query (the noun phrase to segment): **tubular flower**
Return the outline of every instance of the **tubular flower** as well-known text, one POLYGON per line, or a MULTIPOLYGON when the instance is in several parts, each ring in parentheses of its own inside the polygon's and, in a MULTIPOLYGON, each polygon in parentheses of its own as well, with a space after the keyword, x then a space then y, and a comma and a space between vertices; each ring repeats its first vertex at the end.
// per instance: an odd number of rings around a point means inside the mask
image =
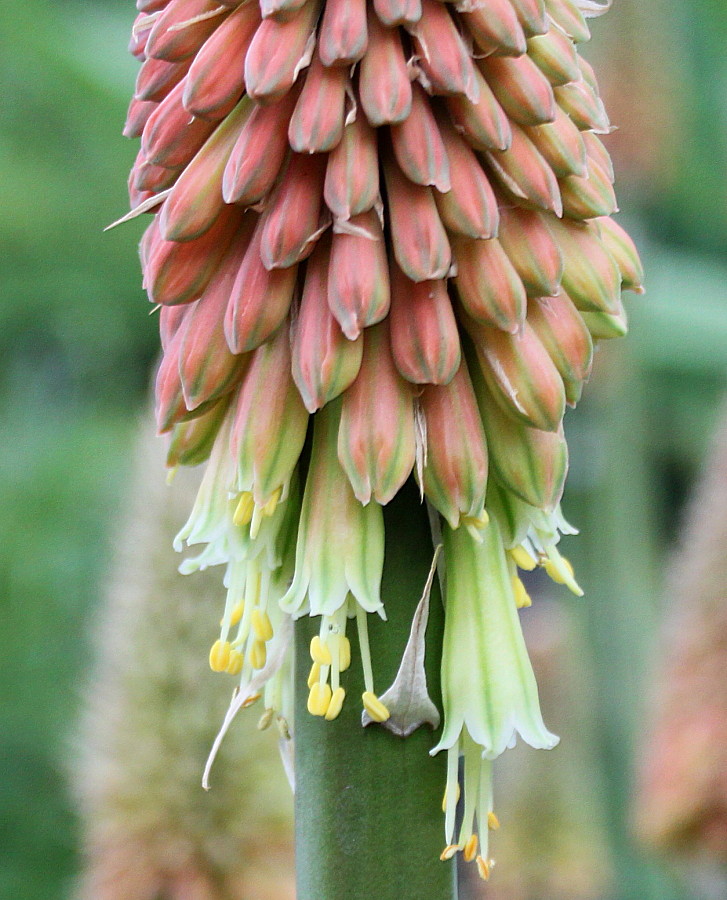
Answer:
POLYGON ((290 728, 290 621, 304 615, 321 617, 320 632, 311 645, 309 712, 333 720, 341 709, 350 654, 345 625, 355 617, 366 682, 363 704, 371 720, 384 723, 390 714, 374 690, 375 657, 368 651, 367 616, 385 614, 380 588, 384 546, 383 506, 415 475, 445 545, 444 733, 436 749, 449 752, 444 859, 461 850, 488 877, 487 827, 495 825, 490 782, 491 762, 519 735, 537 747, 555 744, 540 717, 537 690, 519 627, 517 610, 531 603, 518 572, 542 565, 554 580, 582 593, 557 545, 561 534, 572 532, 558 510, 568 464, 562 420, 566 405, 575 405, 590 374, 594 342, 626 333, 621 289, 641 292, 642 269, 633 242, 616 222, 612 167, 601 137, 611 129, 592 70, 579 56, 578 44, 590 38, 586 19, 606 9, 592 0, 482 0, 453 4, 420 0, 139 0, 131 51, 143 62, 124 133, 142 140, 129 182, 132 216, 154 213, 140 247, 144 287, 159 309, 163 356, 156 383, 158 428, 170 437, 168 465, 208 463, 196 505, 176 544, 205 544, 183 572, 224 564, 227 599, 209 665, 240 679, 235 710, 265 692, 265 723, 277 714, 284 735, 290 728), (459 753, 465 754, 462 831, 454 840, 459 753))

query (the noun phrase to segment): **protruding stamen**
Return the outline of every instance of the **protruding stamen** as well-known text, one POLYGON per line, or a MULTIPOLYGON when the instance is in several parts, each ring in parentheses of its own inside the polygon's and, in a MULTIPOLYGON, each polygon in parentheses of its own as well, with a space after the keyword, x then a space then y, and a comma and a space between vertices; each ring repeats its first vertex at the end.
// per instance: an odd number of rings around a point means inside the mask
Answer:
POLYGON ((479 842, 477 834, 472 834, 466 843, 463 849, 463 857, 466 862, 470 862, 476 857, 479 842))
POLYGON ((489 879, 492 861, 487 861, 481 856, 477 856, 476 861, 479 876, 486 881, 489 879))
POLYGON ((239 675, 242 670, 244 661, 243 654, 239 651, 234 649, 229 651, 229 658, 225 670, 226 673, 232 675, 239 675))
POLYGON ((332 659, 330 651, 325 642, 321 640, 320 636, 316 635, 311 639, 310 650, 310 654, 313 661, 323 666, 330 666, 332 663, 332 659))
POLYGON ((450 844, 446 846, 440 855, 440 860, 446 861, 452 858, 460 849, 459 845, 455 844, 450 844))
POLYGON ((263 507, 262 512, 263 516, 267 517, 271 517, 274 513, 281 498, 283 488, 281 485, 273 494, 263 507))
POLYGON ((574 579, 574 571, 572 566, 568 559, 561 555, 557 548, 553 545, 545 547, 547 558, 543 562, 543 566, 548 574, 554 582, 566 585, 576 596, 583 596, 583 591, 574 579))
POLYGON ((381 723, 387 721, 390 716, 389 710, 386 707, 372 691, 365 691, 362 695, 363 706, 371 718, 376 722, 381 723))
POLYGON ((490 811, 487 818, 487 824, 490 830, 495 830, 499 829, 500 825, 499 820, 495 813, 490 811))
POLYGON ((326 720, 331 721, 337 718, 341 710, 345 696, 345 691, 343 687, 338 687, 332 694, 331 699, 325 714, 326 720))
POLYGON ((307 686, 311 689, 315 683, 319 682, 319 678, 321 667, 320 663, 314 662, 311 668, 308 678, 307 682, 307 686))
POLYGON ((255 639, 249 652, 249 659, 253 668, 257 670, 264 668, 267 658, 266 644, 262 641, 255 639))
POLYGON ((267 612, 256 608, 252 613, 251 621, 252 627, 259 641, 266 642, 272 639, 273 635, 273 627, 267 612))
POLYGON ((325 716, 329 706, 332 696, 330 685, 316 682, 310 690, 307 706, 309 713, 316 716, 325 716))
POLYGON ((532 605, 532 601, 521 579, 514 575, 511 580, 515 598, 515 602, 518 609, 530 607, 532 605))
MULTIPOLYGON (((447 787, 444 792, 442 802, 442 811, 446 812, 449 796, 449 788, 447 787)), ((458 804, 461 794, 461 790, 458 782, 454 793, 456 798, 454 805, 458 804)))
POLYGON ((537 561, 533 558, 522 545, 513 548, 508 551, 509 554, 517 566, 522 569, 527 571, 531 571, 535 569, 537 565, 537 561))
POLYGON ((240 496, 237 506, 233 515, 233 523, 239 527, 244 526, 250 523, 255 507, 253 496, 249 491, 244 491, 240 496))
POLYGON ((231 627, 235 626, 239 623, 242 618, 244 611, 244 603, 240 602, 234 606, 230 614, 229 624, 231 627))
POLYGON ((257 726, 258 730, 263 731, 267 729, 270 725, 272 721, 274 714, 274 710, 271 708, 267 708, 262 715, 258 722, 257 726))
POLYGON ((224 672, 229 662, 231 649, 229 641, 222 642, 218 640, 212 645, 209 656, 209 664, 212 671, 219 672, 224 672))
POLYGON ((349 639, 344 635, 339 638, 339 672, 345 671, 349 668, 351 660, 351 648, 349 639))

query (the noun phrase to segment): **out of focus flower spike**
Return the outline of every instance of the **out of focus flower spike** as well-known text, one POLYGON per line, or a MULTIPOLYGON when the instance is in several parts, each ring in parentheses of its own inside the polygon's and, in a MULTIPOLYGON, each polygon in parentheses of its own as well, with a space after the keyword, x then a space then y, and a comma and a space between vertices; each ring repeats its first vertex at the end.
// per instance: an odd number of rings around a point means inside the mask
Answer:
POLYGON ((504 187, 517 198, 528 201, 541 209, 554 212, 558 216, 562 215, 562 203, 558 183, 552 170, 520 126, 511 122, 512 142, 508 150, 500 152, 495 151, 487 152, 486 157, 491 167, 504 187))
POLYGON ((146 159, 155 164, 173 168, 184 166, 189 162, 212 133, 215 127, 214 123, 198 119, 191 119, 182 102, 186 82, 182 80, 155 109, 149 117, 142 134, 141 149, 146 159))
POLYGON ((471 55, 457 29, 446 5, 438 0, 422 0, 422 17, 416 24, 406 26, 413 38, 413 43, 419 57, 418 63, 422 70, 429 90, 434 94, 462 95, 475 104, 479 97, 479 85, 471 55))
POLYGON ((309 255, 320 233, 319 220, 326 159, 322 154, 311 155, 293 154, 285 171, 263 215, 263 228, 261 236, 261 256, 266 269, 289 267, 309 255))
POLYGON ((279 22, 274 19, 265 19, 258 29, 252 41, 245 59, 245 83, 249 95, 258 102, 269 103, 279 99, 292 87, 300 70, 309 64, 313 46, 315 25, 321 8, 322 0, 308 0, 289 21, 279 22))
POLYGON ((349 340, 355 340, 364 328, 382 320, 388 314, 390 303, 389 271, 383 231, 377 213, 372 210, 349 220, 346 226, 334 227, 331 250, 328 280, 328 300, 331 311, 338 321, 343 332, 349 340))
POLYGON ((242 213, 237 208, 225 206, 213 225, 200 238, 182 243, 160 239, 151 249, 145 270, 145 283, 152 303, 170 304, 188 303, 200 297, 226 251, 239 230, 243 219, 242 213))
POLYGON ((422 15, 422 0, 373 0, 375 12, 383 24, 390 27, 405 24, 414 24, 419 21, 422 15))
POLYGON ((411 112, 412 94, 410 78, 398 29, 387 28, 381 24, 373 9, 369 6, 368 21, 368 46, 360 65, 358 86, 361 105, 370 124, 375 127, 387 124, 393 124, 403 121, 411 112))
POLYGON ((481 368, 476 361, 472 361, 471 372, 476 397, 486 437, 492 474, 502 486, 524 501, 540 509, 551 510, 556 507, 561 497, 567 472, 568 460, 567 445, 561 428, 555 431, 545 431, 530 427, 516 420, 502 410, 485 383, 481 368))
POLYGON ((185 59, 195 54, 220 23, 220 17, 228 12, 215 0, 171 0, 156 20, 146 43, 145 56, 177 62, 185 59))
POLYGON ((260 23, 259 4, 252 2, 240 4, 207 40, 196 56, 189 70, 183 97, 183 106, 194 116, 214 120, 222 119, 235 105, 244 91, 244 68, 243 61, 256 30, 260 23))
POLYGON ((322 63, 327 66, 348 66, 358 61, 364 56, 368 41, 368 32, 366 18, 366 0, 326 0, 324 11, 318 35, 318 50, 322 63))
POLYGON ((563 270, 563 260, 561 252, 548 226, 546 216, 539 212, 516 207, 502 208, 499 240, 527 290, 529 296, 551 296, 558 293, 563 270))
POLYGON ((313 413, 338 396, 354 382, 360 368, 363 349, 363 336, 348 341, 330 310, 328 299, 328 276, 330 252, 330 235, 323 235, 308 262, 300 305, 294 321, 292 341, 292 374, 307 410, 313 413))
POLYGON ((165 203, 160 214, 160 232, 166 240, 183 242, 198 238, 210 228, 225 205, 222 195, 222 177, 228 159, 239 134, 251 110, 252 105, 248 98, 244 98, 237 106, 218 126, 180 176, 165 203))
POLYGON ((487 385, 495 398, 508 413, 529 426, 546 431, 556 431, 560 426, 564 412, 565 398, 562 380, 558 371, 533 329, 526 322, 516 335, 478 324, 467 318, 464 323, 474 342, 487 385))
POLYGON ((591 36, 590 31, 582 14, 575 0, 545 0, 545 6, 550 17, 574 42, 579 43, 589 42, 591 36))
POLYGON ((410 115, 401 123, 391 126, 391 137, 394 154, 403 173, 416 184, 436 187, 439 192, 447 192, 451 189, 449 160, 429 99, 420 85, 414 83, 410 115))
POLYGON ((414 466, 416 449, 415 442, 414 401, 412 387, 403 380, 396 369, 391 353, 388 323, 383 322, 368 329, 364 336, 363 358, 358 376, 343 396, 338 441, 338 457, 352 485, 356 498, 365 505, 373 499, 382 506, 391 500, 409 476, 414 466))
POLYGON ((397 262, 406 275, 413 281, 433 280, 446 276, 449 271, 452 259, 451 250, 444 227, 439 217, 431 188, 413 184, 401 172, 395 161, 390 157, 386 157, 384 163, 389 215, 389 232, 397 262))
POLYGON ((342 139, 334 150, 328 156, 324 186, 324 199, 334 218, 345 220, 373 208, 379 198, 379 173, 377 139, 376 133, 363 115, 358 115, 355 120, 345 127, 342 139))
POLYGON ((593 221, 592 226, 597 229, 604 247, 614 260, 620 272, 622 281, 622 288, 643 294, 643 268, 638 252, 632 239, 620 225, 612 218, 601 218, 593 221))
POLYGON ((557 27, 553 27, 546 33, 528 39, 528 55, 554 87, 562 85, 581 79, 581 71, 578 64, 577 52, 572 42, 564 32, 557 27))
POLYGON ((342 136, 344 125, 344 107, 349 74, 343 67, 325 67, 318 56, 315 52, 289 124, 288 134, 290 145, 296 153, 317 153, 329 151, 338 144, 342 136))
POLYGON ((587 153, 584 136, 561 108, 556 106, 556 119, 552 122, 525 129, 525 133, 533 143, 535 147, 551 168, 557 177, 565 177, 572 174, 581 175, 586 174, 587 153))
POLYGON ((516 56, 524 54, 527 48, 526 38, 514 8, 510 0, 488 0, 487 3, 472 2, 461 5, 460 17, 482 52, 516 56))
POLYGON ((468 525, 481 528, 487 521, 484 506, 487 487, 488 459, 486 439, 466 363, 463 361, 451 382, 445 386, 428 385, 424 389, 419 400, 426 423, 427 450, 423 470, 423 489, 428 499, 444 517, 452 528, 468 525))
POLYGON ((461 355, 457 325, 445 280, 413 282, 403 274, 393 260, 391 265, 392 283, 391 309, 389 318, 392 353, 399 373, 407 380, 416 384, 446 384, 450 382, 460 365, 461 355))
POLYGON ((590 375, 593 357, 593 347, 591 337, 581 316, 565 293, 558 296, 538 299, 531 302, 528 314, 528 321, 535 331, 551 357, 563 379, 567 401, 572 407, 579 401, 583 384, 590 375))
POLYGON ((618 267, 598 236, 586 225, 565 219, 561 221, 552 220, 549 225, 562 253, 565 264, 561 283, 578 310, 616 314, 620 307, 621 276, 618 267))
POLYGON ((261 236, 264 223, 259 219, 247 248, 239 255, 237 269, 229 274, 225 283, 227 299, 226 308, 222 315, 227 343, 233 353, 243 353, 254 349, 269 338, 279 327, 289 312, 296 283, 297 264, 281 269, 267 270, 261 258, 261 236))
POLYGON ((226 165, 222 183, 222 194, 226 203, 234 203, 244 206, 252 206, 266 196, 273 186, 289 150, 288 135, 288 124, 297 98, 294 90, 277 102, 266 106, 255 105, 240 133, 226 165))
POLYGON ((510 332, 516 332, 525 321, 527 296, 523 283, 498 238, 487 240, 458 239, 453 243, 456 266, 454 281, 462 307, 477 322, 510 332))
POLYGON ((491 56, 478 61, 479 67, 500 104, 512 120, 522 125, 537 125, 553 121, 555 117, 555 98, 550 83, 527 54, 516 58, 491 56))
POLYGON ((463 96, 448 96, 446 102, 455 127, 476 150, 505 150, 510 146, 512 139, 510 124, 507 116, 497 101, 491 89, 479 71, 475 69, 479 98, 475 104, 463 96))
POLYGON ((263 508, 274 494, 289 482, 305 440, 308 417, 290 373, 290 344, 287 329, 281 328, 277 334, 253 353, 240 388, 233 414, 230 449, 237 462, 237 490, 251 492, 257 508, 263 508), (284 426, 284 440, 280 433, 284 426))

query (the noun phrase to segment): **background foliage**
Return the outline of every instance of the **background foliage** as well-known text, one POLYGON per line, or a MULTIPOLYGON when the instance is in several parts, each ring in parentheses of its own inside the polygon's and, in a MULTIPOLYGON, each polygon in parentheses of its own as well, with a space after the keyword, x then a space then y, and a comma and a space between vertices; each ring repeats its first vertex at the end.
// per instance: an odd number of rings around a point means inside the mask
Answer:
MULTIPOLYGON (((117 512, 124 503, 124 482, 134 422, 142 406, 158 340, 141 289, 135 247, 142 228, 138 222, 104 236, 101 228, 126 210, 125 175, 137 151, 119 135, 137 67, 123 46, 135 12, 130 0, 22 0, 0 10, 0 81, 3 85, 0 158, 0 405, 4 439, 0 445, 0 606, 3 640, 0 674, 0 898, 59 900, 68 896, 76 866, 76 826, 64 776, 88 649, 85 625, 102 589, 117 512)), ((569 549, 580 565, 589 598, 572 611, 586 640, 593 677, 588 689, 595 737, 594 766, 619 874, 612 898, 686 896, 667 874, 632 845, 627 826, 632 748, 641 713, 639 683, 656 623, 662 563, 678 526, 680 505, 697 469, 725 387, 727 331, 724 248, 727 237, 727 55, 727 9, 721 0, 616 0, 612 13, 592 26, 597 40, 587 54, 599 65, 612 119, 623 127, 611 140, 620 174, 620 198, 645 254, 648 296, 631 301, 633 336, 622 346, 602 351, 591 392, 569 423, 573 462, 567 510, 585 532, 569 549)))

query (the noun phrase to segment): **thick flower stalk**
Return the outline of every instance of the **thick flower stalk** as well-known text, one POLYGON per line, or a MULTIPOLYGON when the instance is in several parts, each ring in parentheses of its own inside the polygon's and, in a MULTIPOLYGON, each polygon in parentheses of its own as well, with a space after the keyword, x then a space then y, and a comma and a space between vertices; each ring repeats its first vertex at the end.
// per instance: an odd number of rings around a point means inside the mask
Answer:
POLYGON ((157 378, 158 429, 170 435, 169 467, 209 460, 200 498, 178 541, 206 545, 186 569, 225 564, 227 599, 209 664, 239 680, 234 709, 264 697, 266 722, 276 715, 284 735, 291 730, 291 620, 308 614, 321 620, 310 646, 309 713, 335 720, 345 699, 349 622, 355 622, 365 685, 361 702, 370 720, 385 724, 390 714, 376 682, 376 655, 368 640, 368 616, 387 617, 380 588, 384 546, 383 508, 413 476, 431 507, 435 533, 443 530, 446 616, 442 671, 445 727, 436 749, 449 751, 444 859, 460 851, 488 877, 487 829, 495 824, 490 777, 492 761, 519 736, 537 747, 551 747, 557 739, 545 729, 517 612, 531 602, 518 572, 542 565, 554 579, 581 593, 557 542, 567 527, 558 510, 568 463, 561 419, 589 377, 594 342, 626 333, 621 288, 641 290, 641 267, 633 243, 614 219, 613 170, 601 137, 611 130, 593 72, 577 50, 590 36, 585 17, 606 9, 590 0, 294 0, 140 0, 130 49, 142 62, 125 132, 142 138, 130 179, 132 213, 155 213, 140 245, 145 288, 159 309, 163 356, 157 378), (459 754, 465 757, 463 798, 457 785, 459 754), (463 817, 458 836, 453 829, 459 801, 463 817))

